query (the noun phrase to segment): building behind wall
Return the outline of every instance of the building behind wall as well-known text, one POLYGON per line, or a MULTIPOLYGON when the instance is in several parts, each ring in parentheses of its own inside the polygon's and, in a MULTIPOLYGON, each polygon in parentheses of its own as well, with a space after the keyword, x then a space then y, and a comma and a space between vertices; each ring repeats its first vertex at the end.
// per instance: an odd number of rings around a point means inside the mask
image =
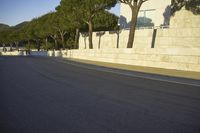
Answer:
MULTIPOLYGON (((143 4, 140 10, 138 15, 138 19, 144 21, 149 21, 147 22, 146 23, 153 23, 148 26, 151 26, 153 24, 153 26, 160 26, 167 25, 169 24, 170 10, 169 6, 171 5, 171 0, 148 0, 147 2, 143 3, 143 4), (151 19, 153 21, 151 22, 150 21, 151 19)), ((130 7, 126 4, 121 3, 120 16, 120 22, 121 28, 129 28, 129 24, 131 19, 131 11, 130 7)))

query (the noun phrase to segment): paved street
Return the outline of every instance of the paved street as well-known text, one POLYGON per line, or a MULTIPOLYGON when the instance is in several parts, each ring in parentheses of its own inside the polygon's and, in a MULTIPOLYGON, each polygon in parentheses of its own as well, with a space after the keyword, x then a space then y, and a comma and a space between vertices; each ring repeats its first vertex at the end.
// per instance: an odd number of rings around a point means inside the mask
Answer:
POLYGON ((61 59, 38 57, 0 57, 0 133, 200 133, 200 87, 194 85, 168 82, 139 77, 125 75, 91 69, 70 63, 61 62, 61 59))

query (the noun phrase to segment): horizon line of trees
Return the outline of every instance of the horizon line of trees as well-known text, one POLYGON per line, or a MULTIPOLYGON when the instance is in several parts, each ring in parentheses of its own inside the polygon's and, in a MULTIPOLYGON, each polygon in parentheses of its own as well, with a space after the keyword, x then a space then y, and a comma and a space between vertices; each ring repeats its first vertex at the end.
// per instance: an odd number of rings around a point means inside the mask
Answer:
POLYGON ((19 44, 25 44, 26 49, 30 50, 31 48, 35 48, 39 50, 42 49, 48 50, 51 49, 59 50, 60 49, 77 49, 79 46, 78 42, 79 38, 80 32, 88 32, 89 38, 89 46, 92 50, 93 46, 92 37, 92 31, 113 30, 118 30, 118 20, 119 18, 115 15, 109 12, 108 10, 116 5, 117 0, 61 0, 60 5, 56 7, 56 11, 48 13, 40 17, 34 19, 29 22, 25 22, 13 27, 9 27, 5 26, 0 32, 0 45, 4 47, 9 46, 12 52, 12 47, 15 46, 18 50, 19 44))

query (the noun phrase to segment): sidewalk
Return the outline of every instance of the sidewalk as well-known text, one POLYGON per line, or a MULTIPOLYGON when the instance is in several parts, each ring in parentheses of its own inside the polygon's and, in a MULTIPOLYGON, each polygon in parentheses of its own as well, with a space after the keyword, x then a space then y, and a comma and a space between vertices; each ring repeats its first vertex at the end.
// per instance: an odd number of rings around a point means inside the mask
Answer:
MULTIPOLYGON (((126 70, 139 72, 152 74, 156 74, 160 75, 176 77, 183 78, 193 79, 200 80, 200 72, 183 71, 177 70, 168 69, 156 68, 149 67, 137 66, 128 65, 120 64, 111 63, 103 62, 93 61, 87 60, 83 60, 77 59, 67 58, 67 60, 71 60, 71 61, 83 63, 88 64, 100 66, 111 68, 126 70)), ((66 59, 65 57, 64 59, 66 59)))

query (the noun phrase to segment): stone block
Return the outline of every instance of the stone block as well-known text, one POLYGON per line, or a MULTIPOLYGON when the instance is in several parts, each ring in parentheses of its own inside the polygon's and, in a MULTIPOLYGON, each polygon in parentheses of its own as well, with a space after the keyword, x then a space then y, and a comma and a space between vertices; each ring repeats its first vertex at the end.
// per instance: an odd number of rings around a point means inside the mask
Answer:
POLYGON ((179 63, 183 63, 194 64, 198 64, 198 57, 196 56, 170 56, 169 59, 170 63, 171 62, 177 63, 175 62, 179 63))
POLYGON ((189 69, 186 71, 191 71, 200 72, 200 65, 198 64, 199 65, 193 64, 189 64, 189 69))

